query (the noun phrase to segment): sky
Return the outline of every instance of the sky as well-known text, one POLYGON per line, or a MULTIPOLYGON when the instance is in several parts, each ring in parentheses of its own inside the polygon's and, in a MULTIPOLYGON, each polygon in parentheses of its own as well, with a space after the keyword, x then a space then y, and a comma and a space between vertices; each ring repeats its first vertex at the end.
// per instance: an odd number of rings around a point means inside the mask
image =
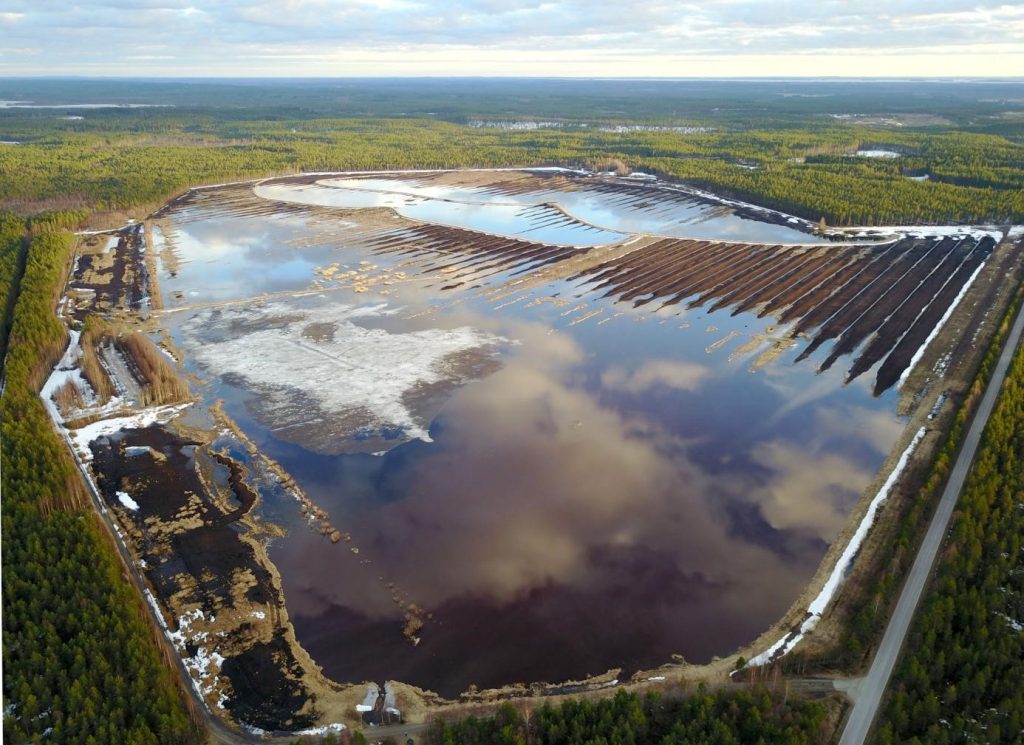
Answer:
POLYGON ((60 0, 0 0, 0 75, 339 77, 449 75, 578 77, 935 76, 1024 76, 1024 5, 963 0, 897 0, 861 2, 836 0, 704 0, 695 3, 621 0, 60 0))

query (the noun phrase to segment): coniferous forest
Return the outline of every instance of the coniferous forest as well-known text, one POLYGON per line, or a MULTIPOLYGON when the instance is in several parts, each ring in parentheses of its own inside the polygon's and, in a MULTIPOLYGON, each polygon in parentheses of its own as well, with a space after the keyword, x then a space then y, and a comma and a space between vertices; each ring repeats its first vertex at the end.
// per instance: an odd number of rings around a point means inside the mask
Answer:
POLYGON ((136 590, 125 579, 117 556, 94 515, 85 488, 66 448, 54 430, 37 391, 66 345, 66 331, 55 315, 55 307, 71 257, 72 235, 60 231, 65 217, 58 215, 25 224, 4 215, 3 278, 7 298, 18 293, 9 328, 0 413, 2 433, 3 653, 4 739, 13 742, 123 743, 180 743, 193 741, 195 734, 170 668, 162 660, 136 590))
POLYGON ((818 703, 801 700, 785 701, 765 689, 709 692, 702 687, 691 695, 681 698, 669 698, 656 693, 641 695, 620 691, 612 698, 595 701, 566 701, 557 706, 544 705, 527 718, 511 704, 505 704, 491 717, 471 717, 452 723, 436 721, 428 736, 433 745, 524 745, 528 743, 548 745, 635 745, 642 743, 665 745, 743 745, 750 743, 801 745, 827 741, 830 735, 825 720, 825 709, 818 703))
MULTIPOLYGON (((202 740, 137 593, 127 579, 72 459, 37 394, 68 340, 54 310, 72 259, 76 229, 141 217, 191 186, 304 171, 551 165, 604 169, 616 163, 831 225, 986 223, 1005 225, 1024 221, 1024 119, 1012 119, 956 88, 947 98, 912 97, 904 87, 842 90, 830 99, 782 98, 774 91, 741 87, 725 98, 682 83, 661 95, 638 98, 624 84, 597 89, 589 82, 572 95, 554 82, 526 93, 512 82, 465 89, 466 81, 442 88, 284 86, 2 81, 0 100, 94 100, 162 104, 167 108, 92 110, 85 116, 0 108, 0 305, 2 521, 4 737, 12 742, 97 743, 187 743, 202 740), (876 148, 898 153, 892 158, 857 157, 856 152, 876 148), (898 126, 874 120, 878 109, 907 120, 898 126)), ((925 598, 877 735, 880 743, 1019 742, 1024 724, 1024 569, 1021 564, 1024 512, 1024 354, 1018 353, 964 494, 932 588, 925 598)), ((620 693, 610 699, 571 701, 534 710, 529 716, 507 704, 494 715, 436 724, 429 737, 434 743, 815 743, 827 740, 834 726, 821 704, 758 689, 698 691, 686 698, 620 693)), ((867 612, 849 638, 849 661, 859 659, 885 619, 867 612)))
POLYGON ((878 738, 879 743, 948 743, 965 742, 1018 743, 1024 731, 1024 554, 1024 405, 1024 349, 1018 350, 998 402, 990 418, 972 472, 960 498, 952 527, 929 593, 922 599, 901 664, 895 673, 891 693, 878 738))

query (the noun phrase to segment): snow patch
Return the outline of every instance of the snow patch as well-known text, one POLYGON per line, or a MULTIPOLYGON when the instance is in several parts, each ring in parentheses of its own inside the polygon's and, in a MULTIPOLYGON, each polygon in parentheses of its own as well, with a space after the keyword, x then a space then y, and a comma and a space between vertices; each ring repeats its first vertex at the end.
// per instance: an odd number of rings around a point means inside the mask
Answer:
POLYGON ((598 127, 599 131, 619 134, 637 132, 672 132, 680 134, 702 134, 716 131, 715 128, 696 126, 634 125, 609 125, 611 126, 598 127))
POLYGON ((377 684, 372 683, 368 685, 367 692, 362 702, 356 706, 356 712, 366 712, 373 711, 379 696, 379 689, 377 684))
POLYGON ((839 237, 859 237, 876 239, 909 237, 918 238, 928 238, 951 237, 960 239, 971 238, 979 240, 989 237, 997 243, 1003 239, 1004 235, 1002 230, 989 226, 972 226, 958 225, 932 226, 891 225, 849 228, 828 228, 828 235, 839 237))
MULTIPOLYGON (((183 614, 178 620, 178 630, 173 632, 165 629, 165 634, 178 650, 184 666, 188 670, 193 687, 199 696, 204 699, 214 694, 217 690, 218 676, 225 658, 209 643, 209 632, 194 627, 214 622, 216 617, 212 616, 207 620, 201 609, 197 608, 183 614), (195 645, 196 651, 193 656, 188 655, 187 645, 195 645)), ((225 698, 222 693, 218 695, 218 705, 223 705, 225 698)))
POLYGON ((343 723, 332 723, 324 726, 309 728, 291 733, 297 736, 323 736, 332 733, 339 733, 347 728, 343 723))
POLYGON ((400 429, 408 439, 430 440, 425 423, 418 421, 403 400, 405 394, 419 386, 441 382, 453 376, 444 363, 448 356, 493 345, 504 340, 469 327, 393 333, 378 328, 370 329, 354 323, 361 318, 380 318, 397 312, 385 304, 357 308, 344 304, 304 311, 281 303, 270 303, 259 308, 203 310, 184 325, 193 359, 216 375, 232 374, 245 379, 250 385, 290 391, 335 415, 364 410, 372 416, 374 425, 400 429), (334 324, 335 333, 331 340, 314 341, 302 336, 302 329, 312 321, 334 324), (228 329, 234 321, 244 321, 245 328, 256 329, 222 340, 208 341, 203 337, 213 327, 228 329))
POLYGON ((396 695, 392 685, 390 682, 386 682, 384 687, 385 693, 384 707, 386 712, 400 718, 401 716, 401 711, 397 708, 396 699, 396 695))
POLYGON ((984 260, 977 268, 966 282, 931 332, 916 352, 899 378, 898 386, 902 387, 910 373, 918 363, 924 354, 927 348, 940 332, 954 311, 970 288, 974 281, 985 265, 984 260))
POLYGON ((101 437, 111 435, 125 429, 145 428, 155 423, 165 423, 192 404, 187 403, 148 408, 128 416, 110 418, 97 421, 75 430, 68 431, 69 436, 83 461, 90 461, 92 456, 88 446, 92 442, 101 437))
POLYGON ((132 511, 138 511, 140 508, 139 504, 128 494, 122 491, 117 491, 116 495, 120 503, 126 508, 132 511))
POLYGON ((1012 630, 1018 633, 1024 631, 1024 624, 1008 615, 1004 613, 996 613, 1003 617, 1012 630))
POLYGON ((69 381, 73 382, 85 396, 86 392, 91 396, 92 391, 82 376, 78 367, 78 362, 81 356, 81 349, 79 345, 80 332, 75 330, 69 330, 69 343, 64 353, 40 391, 43 402, 54 421, 59 424, 63 423, 64 419, 53 400, 53 395, 69 381))
POLYGON ((156 617, 161 627, 167 632, 167 628, 165 620, 157 602, 154 596, 148 588, 144 588, 143 591, 147 601, 153 610, 156 617))
POLYGON ((892 159, 901 157, 901 153, 895 151, 883 149, 860 149, 862 150, 857 150, 853 157, 879 158, 884 159, 892 159))

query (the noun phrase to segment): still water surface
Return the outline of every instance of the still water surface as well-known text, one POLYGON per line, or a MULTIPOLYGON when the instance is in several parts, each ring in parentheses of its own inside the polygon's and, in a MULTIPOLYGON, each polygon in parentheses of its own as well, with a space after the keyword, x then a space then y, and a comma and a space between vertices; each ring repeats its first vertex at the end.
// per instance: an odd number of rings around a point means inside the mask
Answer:
MULTIPOLYGON (((255 442, 282 465, 352 541, 334 544, 308 527, 290 499, 263 506, 289 533, 271 546, 299 640, 330 677, 344 681, 399 679, 453 697, 473 683, 481 688, 521 681, 564 681, 622 666, 625 675, 669 661, 674 653, 699 664, 751 641, 784 613, 803 588, 902 429, 891 393, 873 399, 865 376, 844 387, 842 368, 816 375, 814 362, 793 364, 796 348, 754 374, 741 345, 772 322, 752 315, 684 309, 686 303, 656 312, 600 298, 576 282, 562 281, 497 299, 476 290, 444 294, 429 276, 359 295, 345 289, 209 308, 207 304, 308 287, 318 266, 372 261, 378 272, 396 271, 396 259, 373 254, 302 216, 207 217, 194 206, 174 216, 174 276, 161 262, 165 306, 188 308, 169 316, 172 334, 205 384, 200 392, 210 401, 218 399, 255 442), (410 602, 423 611, 416 646, 401 633, 410 602)), ((623 231, 632 215, 599 223, 623 231)))
POLYGON ((625 180, 625 192, 601 188, 605 183, 598 181, 588 187, 586 178, 572 190, 539 187, 523 193, 510 193, 483 186, 453 186, 387 178, 325 178, 311 185, 267 184, 256 187, 256 193, 268 199, 345 208, 390 207, 408 218, 561 245, 600 245, 622 240, 629 233, 650 233, 662 236, 726 241, 811 244, 829 241, 787 225, 776 225, 738 215, 726 207, 703 203, 665 185, 625 180))

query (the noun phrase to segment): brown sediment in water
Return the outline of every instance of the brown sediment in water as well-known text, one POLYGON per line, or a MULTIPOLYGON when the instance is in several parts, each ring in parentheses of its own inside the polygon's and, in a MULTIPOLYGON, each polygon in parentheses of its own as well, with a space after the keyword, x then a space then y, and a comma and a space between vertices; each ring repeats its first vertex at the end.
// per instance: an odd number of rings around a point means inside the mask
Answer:
POLYGON ((76 265, 68 280, 68 295, 74 299, 69 313, 77 320, 83 320, 91 312, 109 313, 138 311, 144 309, 149 287, 145 261, 145 240, 144 225, 138 223, 112 233, 82 237, 78 243, 76 265), (116 244, 104 252, 104 248, 110 239, 116 239, 116 244))
POLYGON ((337 534, 347 541, 351 541, 351 535, 338 530, 331 524, 328 513, 313 502, 281 465, 260 450, 252 441, 224 411, 222 401, 217 401, 210 407, 210 411, 218 425, 230 431, 244 446, 252 458, 259 460, 278 482, 283 490, 299 502, 300 510, 322 535, 331 536, 337 534))
POLYGON ((359 686, 340 685, 327 679, 296 639, 288 617, 279 574, 267 555, 266 542, 281 532, 252 513, 260 501, 260 488, 243 464, 225 452, 209 449, 217 433, 189 428, 177 434, 171 425, 124 431, 92 443, 93 468, 99 488, 144 576, 189 668, 200 671, 196 681, 212 713, 227 711, 233 721, 269 731, 291 731, 334 722, 356 723, 355 706, 359 699, 359 686), (116 495, 126 492, 138 507, 129 510, 116 495), (217 468, 226 470, 226 487, 217 486, 217 468))
MULTIPOLYGON (((947 249, 940 241, 904 246, 896 270, 885 271, 872 258, 885 247, 784 247, 642 238, 638 241, 582 251, 571 251, 436 226, 395 229, 391 226, 408 222, 383 213, 378 228, 361 233, 381 253, 401 253, 409 260, 409 277, 357 267, 343 279, 340 266, 328 265, 317 280, 358 289, 433 275, 443 277, 446 291, 462 288, 493 271, 523 270, 517 278, 492 291, 496 299, 524 291, 538 277, 591 277, 617 298, 640 305, 659 299, 666 303, 687 300, 692 307, 755 309, 798 325, 815 311, 815 322, 801 329, 768 330, 742 345, 732 355, 745 356, 767 344, 750 369, 763 367, 798 343, 801 332, 837 340, 835 358, 848 354, 865 340, 878 339, 879 358, 899 352, 908 360, 934 325, 936 310, 966 278, 966 259, 955 265, 927 258, 947 249), (894 298, 903 293, 920 313, 900 313, 894 298), (904 339, 900 346, 885 346, 891 338, 904 339), (846 284, 854 276, 861 277, 856 284, 846 284)), ((277 626, 252 635, 252 644, 225 662, 232 681, 274 669, 286 696, 266 699, 268 708, 256 703, 258 691, 247 693, 252 709, 237 709, 235 717, 255 716, 269 722, 283 710, 302 717, 314 711, 292 694, 299 689, 315 701, 321 723, 350 718, 361 688, 340 686, 326 680, 295 639, 281 596, 277 626)), ((326 512, 309 500, 279 464, 263 455, 221 410, 216 421, 234 434, 297 501, 317 531, 334 543, 352 538, 332 525, 326 512)), ((241 508, 230 501, 211 498, 224 520, 245 521, 256 498, 245 492, 244 468, 224 452, 209 452, 210 460, 228 470, 227 482, 241 508)), ((555 686, 519 684, 464 696, 465 701, 480 702, 520 696, 545 696, 602 689, 611 679, 592 679, 555 686)), ((733 665, 730 658, 704 666, 670 665, 653 672, 691 679, 722 679, 733 665)), ((272 526, 257 526, 249 539, 255 561, 281 584, 260 537, 271 534, 272 526)), ((395 590, 395 602, 404 608, 405 634, 415 642, 423 622, 420 608, 395 590)), ((446 703, 414 687, 403 687, 407 715, 446 703)), ((529 305, 544 302, 565 305, 575 324, 592 318, 580 304, 563 298, 529 298, 529 305)), ((227 188, 238 214, 261 214, 246 189, 227 188)), ((208 506, 192 501, 180 511, 181 525, 195 528, 208 506)), ((236 574, 233 601, 260 582, 244 572, 236 574)), ((799 601, 787 617, 765 634, 762 640, 799 621, 799 601)), ((517 175, 494 189, 528 189, 523 183, 534 177, 517 175)), ((312 207, 295 211, 325 219, 341 212, 312 207)), ((200 582, 187 585, 178 606, 186 609, 200 582)), ((707 347, 713 352, 735 337, 735 332, 707 347)), ((443 175, 439 179, 469 178, 480 183, 482 176, 443 175)), ((976 240, 971 255, 981 256, 986 248, 976 240)), ((324 328, 311 328, 312 338, 329 332, 324 328)), ((206 480, 202 488, 215 493, 215 485, 206 480)), ((640 684, 643 673, 632 676, 640 684)))

